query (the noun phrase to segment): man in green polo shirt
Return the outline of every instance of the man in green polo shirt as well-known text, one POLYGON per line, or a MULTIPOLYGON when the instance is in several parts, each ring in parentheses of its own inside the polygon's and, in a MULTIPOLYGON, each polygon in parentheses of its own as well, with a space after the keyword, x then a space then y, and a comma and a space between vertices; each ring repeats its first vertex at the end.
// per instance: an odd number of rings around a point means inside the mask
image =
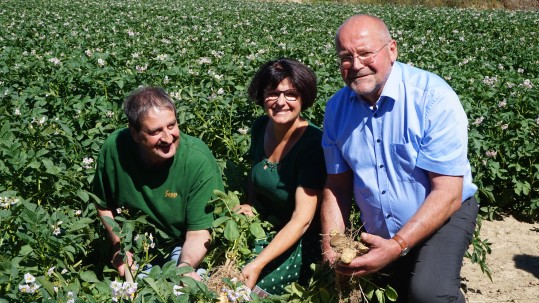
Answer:
MULTIPOLYGON (((103 222, 114 247, 112 263, 123 277, 125 270, 123 259, 120 255, 120 238, 113 233, 110 226, 104 222, 103 217, 115 217, 117 208, 124 207, 128 209, 141 211, 153 222, 178 241, 178 248, 172 253, 177 255, 180 248, 178 266, 190 266, 196 269, 205 256, 211 239, 209 230, 213 221, 213 214, 208 205, 215 189, 223 190, 222 178, 215 159, 206 145, 199 139, 180 133, 175 106, 171 98, 161 88, 145 87, 133 92, 124 102, 124 109, 130 127, 117 130, 106 139, 100 151, 93 183, 93 191, 101 200, 98 204, 98 213, 103 222)), ((128 263, 132 263, 131 254, 127 253, 128 263)), ((201 279, 196 273, 191 273, 192 278, 201 279)))

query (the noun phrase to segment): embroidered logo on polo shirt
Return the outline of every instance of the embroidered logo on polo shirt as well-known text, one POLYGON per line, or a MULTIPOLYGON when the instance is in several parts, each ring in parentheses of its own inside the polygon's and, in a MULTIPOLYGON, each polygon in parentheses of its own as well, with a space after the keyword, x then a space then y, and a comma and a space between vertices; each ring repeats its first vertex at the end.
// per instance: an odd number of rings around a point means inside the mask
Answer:
POLYGON ((166 190, 165 193, 165 197, 168 198, 176 198, 178 194, 173 192, 171 192, 168 190, 166 190))

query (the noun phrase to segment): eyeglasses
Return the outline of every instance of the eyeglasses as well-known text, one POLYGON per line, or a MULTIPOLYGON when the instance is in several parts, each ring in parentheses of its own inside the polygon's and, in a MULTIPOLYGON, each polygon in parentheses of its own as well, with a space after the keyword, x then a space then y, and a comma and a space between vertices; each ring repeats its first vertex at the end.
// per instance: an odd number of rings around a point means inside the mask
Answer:
POLYGON ((289 89, 291 90, 281 91, 275 90, 266 92, 265 95, 265 101, 274 101, 278 100, 281 95, 282 94, 283 94, 286 100, 289 101, 295 101, 300 97, 299 93, 295 90, 293 89, 289 89))
POLYGON ((384 44, 380 49, 368 56, 362 56, 358 55, 354 56, 349 55, 347 56, 338 56, 340 65, 343 69, 347 69, 351 68, 354 64, 355 58, 358 58, 359 62, 363 65, 368 65, 373 63, 375 58, 380 52, 383 48, 387 46, 390 42, 384 44))

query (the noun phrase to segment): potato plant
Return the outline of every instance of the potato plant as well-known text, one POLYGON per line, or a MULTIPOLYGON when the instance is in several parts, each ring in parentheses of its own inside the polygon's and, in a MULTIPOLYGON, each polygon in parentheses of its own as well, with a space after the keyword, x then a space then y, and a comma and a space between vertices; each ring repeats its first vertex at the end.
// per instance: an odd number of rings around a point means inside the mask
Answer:
MULTIPOLYGON (((110 265, 108 241, 97 217, 90 189, 99 147, 111 132, 127 124, 120 106, 126 95, 141 84, 163 86, 176 102, 181 131, 198 137, 207 143, 220 164, 228 193, 237 192, 238 200, 242 200, 248 168, 249 127, 262 110, 247 100, 246 87, 261 63, 281 57, 297 59, 311 67, 318 74, 318 102, 304 115, 322 128, 325 101, 343 85, 335 59, 333 41, 335 30, 349 16, 356 13, 370 13, 385 19, 399 48, 399 61, 438 73, 456 90, 469 117, 469 156, 483 214, 492 219, 498 212, 512 212, 535 221, 539 215, 539 150, 536 139, 539 128, 539 51, 538 12, 382 6, 334 3, 290 3, 263 1, 186 1, 143 0, 79 1, 9 0, 0 3, 0 182, 0 302, 109 302, 115 294, 121 300, 167 302, 211 302, 220 298, 204 285, 193 283, 182 291, 175 266, 157 267, 128 294, 119 292, 119 278, 110 265)), ((238 266, 248 258, 246 243, 257 236, 232 214, 219 213, 224 217, 215 227, 215 237, 236 250, 228 256, 235 258, 238 266)), ((271 298, 277 302, 336 302, 332 277, 323 276, 322 266, 313 266, 316 274, 307 288, 290 284, 288 298, 271 298)), ((131 246, 142 263, 158 254, 153 248, 144 253, 144 244, 159 233, 148 224, 126 217, 118 226, 120 232, 131 233, 131 246)), ((488 273, 486 258, 490 250, 488 239, 481 239, 477 229, 468 256, 488 273)), ((215 250, 206 261, 209 266, 220 264, 226 255, 215 250)), ((385 293, 372 287, 371 298, 385 293)))

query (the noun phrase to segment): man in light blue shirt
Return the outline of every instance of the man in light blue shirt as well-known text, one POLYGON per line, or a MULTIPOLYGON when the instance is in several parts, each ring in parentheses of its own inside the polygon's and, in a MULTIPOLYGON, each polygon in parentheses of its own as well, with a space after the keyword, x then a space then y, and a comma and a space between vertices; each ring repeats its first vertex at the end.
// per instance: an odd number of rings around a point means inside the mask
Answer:
MULTIPOLYGON (((326 235, 332 230, 343 231, 347 225, 353 197, 360 210, 363 226, 366 232, 362 234, 362 240, 370 245, 369 253, 356 258, 349 264, 339 264, 336 271, 348 275, 362 275, 380 271, 388 274, 387 280, 397 291, 400 302, 466 302, 460 290, 460 270, 464 254, 472 238, 478 207, 473 196, 477 188, 472 182, 471 169, 467 157, 467 118, 456 94, 446 82, 434 74, 397 62, 397 46, 383 21, 373 16, 357 15, 348 19, 338 30, 335 39, 341 74, 347 86, 336 93, 328 102, 325 113, 323 144, 328 175, 322 206, 322 230, 326 235)), ((326 258, 332 262, 336 257, 326 238, 322 244, 326 258)))

